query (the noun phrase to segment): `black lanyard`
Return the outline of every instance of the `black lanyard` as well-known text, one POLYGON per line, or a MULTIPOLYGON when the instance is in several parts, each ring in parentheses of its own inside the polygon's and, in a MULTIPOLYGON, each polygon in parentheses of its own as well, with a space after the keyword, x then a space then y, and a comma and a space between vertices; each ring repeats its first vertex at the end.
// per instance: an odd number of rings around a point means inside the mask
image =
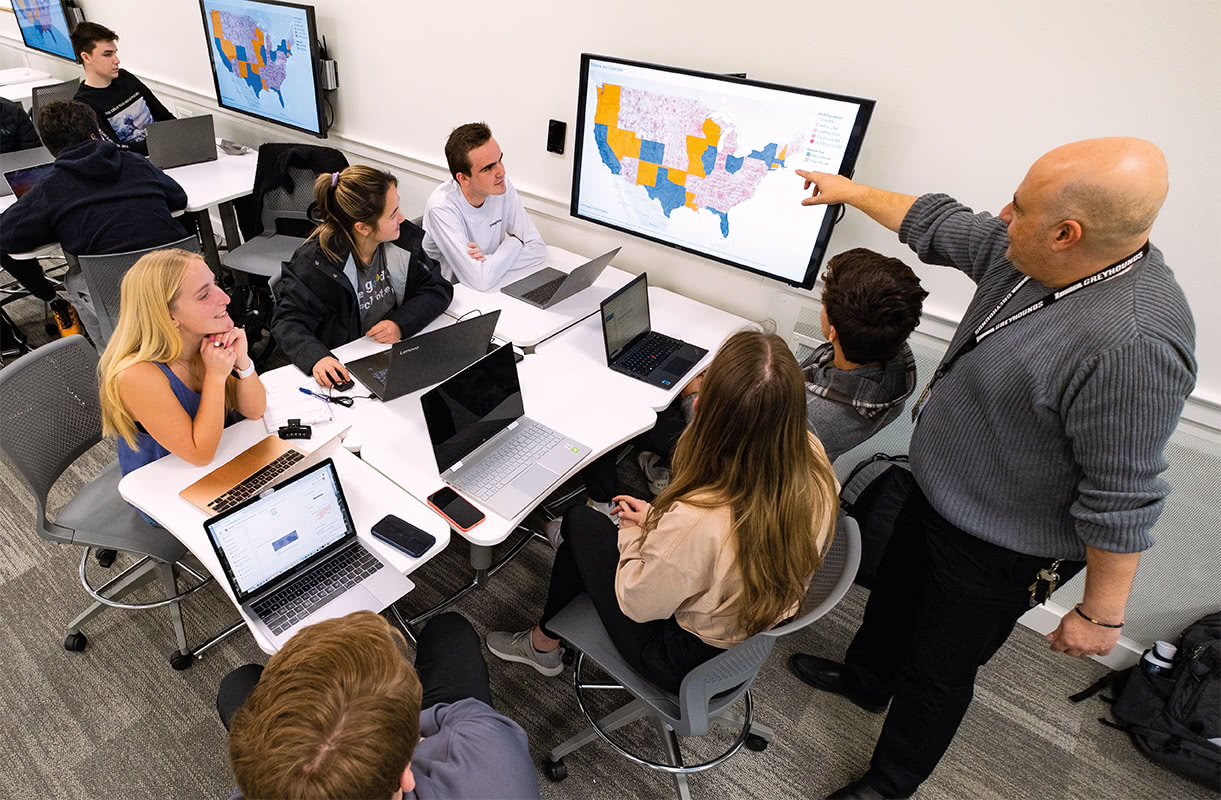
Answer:
POLYGON ((975 328, 972 335, 951 355, 940 364, 912 410, 913 422, 917 418, 935 383, 946 375, 959 358, 975 349, 983 340, 1014 323, 1043 309, 1057 301, 1086 288, 1112 279, 1128 272, 1136 264, 1147 256, 1150 245, 1147 243, 1135 253, 1091 275, 1062 288, 1053 290, 1031 304, 989 327, 990 323, 1031 278, 1024 275, 975 328))

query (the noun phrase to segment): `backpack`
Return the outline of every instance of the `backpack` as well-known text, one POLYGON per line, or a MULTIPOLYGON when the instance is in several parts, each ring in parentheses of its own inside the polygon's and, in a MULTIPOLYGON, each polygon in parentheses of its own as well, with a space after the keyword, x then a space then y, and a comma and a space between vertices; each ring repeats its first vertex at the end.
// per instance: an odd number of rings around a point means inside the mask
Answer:
POLYGON ((858 522, 862 543, 862 558, 854 583, 871 589, 882 556, 893 533, 896 518, 915 485, 915 481, 911 471, 908 456, 877 453, 854 468, 842 486, 840 496, 841 508, 858 522))
POLYGON ((1116 723, 1099 718, 1102 723, 1126 731, 1137 748, 1153 761, 1221 793, 1221 746, 1208 740, 1221 737, 1221 611, 1204 617, 1187 627, 1180 636, 1173 668, 1169 674, 1151 675, 1140 664, 1109 675, 1082 692, 1069 698, 1077 703, 1108 687, 1114 691, 1113 699, 1102 698, 1112 703, 1111 714, 1116 723))

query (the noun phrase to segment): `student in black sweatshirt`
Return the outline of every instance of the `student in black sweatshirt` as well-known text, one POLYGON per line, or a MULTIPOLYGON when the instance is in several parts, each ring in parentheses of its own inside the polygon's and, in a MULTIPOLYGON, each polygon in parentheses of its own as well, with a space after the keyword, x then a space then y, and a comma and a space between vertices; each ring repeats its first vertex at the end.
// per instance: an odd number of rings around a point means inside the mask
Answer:
POLYGON ((20 104, 6 98, 0 97, 0 153, 14 152, 38 147, 42 144, 30 118, 28 114, 20 104))
MULTIPOLYGON (((48 103, 40 112, 39 125, 45 146, 56 157, 53 170, 0 217, 0 253, 25 252, 58 241, 66 252, 76 255, 108 254, 157 246, 181 239, 188 233, 171 212, 186 207, 187 197, 181 186, 143 157, 124 151, 99 135, 94 111, 80 102, 73 101, 48 103)), ((81 274, 70 271, 64 282, 91 335, 96 335, 96 323, 81 274)))
POLYGON ((149 123, 173 119, 174 116, 139 79, 119 67, 117 48, 118 34, 98 23, 84 22, 74 27, 71 37, 74 49, 84 67, 85 77, 74 98, 88 105, 96 112, 100 130, 107 138, 124 145, 136 152, 147 156, 146 134, 149 123))

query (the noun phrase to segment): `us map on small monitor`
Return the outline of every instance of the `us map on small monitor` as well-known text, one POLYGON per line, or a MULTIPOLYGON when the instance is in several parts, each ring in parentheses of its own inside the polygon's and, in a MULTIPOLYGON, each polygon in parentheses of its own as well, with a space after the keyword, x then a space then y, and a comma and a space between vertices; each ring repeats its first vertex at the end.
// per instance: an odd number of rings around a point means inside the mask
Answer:
POLYGON ((63 6, 62 0, 11 0, 12 8, 16 17, 26 46, 43 52, 73 61, 77 61, 69 36, 69 27, 63 6))
POLYGON ((577 141, 571 214, 798 286, 812 287, 834 224, 824 206, 802 207, 806 193, 794 168, 851 174, 874 103, 865 99, 584 54, 582 58, 577 141))
POLYGON ((321 136, 326 133, 315 69, 315 27, 312 7, 266 0, 200 0, 219 106, 321 136))

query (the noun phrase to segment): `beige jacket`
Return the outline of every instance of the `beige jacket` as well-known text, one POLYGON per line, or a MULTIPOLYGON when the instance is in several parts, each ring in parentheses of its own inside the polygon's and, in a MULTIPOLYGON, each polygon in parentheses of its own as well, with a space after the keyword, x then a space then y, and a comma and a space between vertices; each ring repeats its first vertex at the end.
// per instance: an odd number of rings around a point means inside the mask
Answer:
MULTIPOLYGON (((678 501, 661 518, 656 528, 645 538, 639 526, 620 527, 618 537, 619 560, 615 580, 616 595, 623 614, 638 622, 666 619, 673 615, 680 626, 710 645, 726 649, 749 637, 738 625, 733 609, 742 590, 741 574, 737 567, 737 549, 732 527, 732 513, 728 506, 706 509, 678 501)), ((816 530, 823 529, 826 509, 817 509, 815 518, 816 530)), ((776 618, 774 625, 798 612, 798 603, 776 618)), ((825 549, 826 532, 819 539, 820 550, 825 549)), ((815 447, 822 454, 821 444, 815 447)))

